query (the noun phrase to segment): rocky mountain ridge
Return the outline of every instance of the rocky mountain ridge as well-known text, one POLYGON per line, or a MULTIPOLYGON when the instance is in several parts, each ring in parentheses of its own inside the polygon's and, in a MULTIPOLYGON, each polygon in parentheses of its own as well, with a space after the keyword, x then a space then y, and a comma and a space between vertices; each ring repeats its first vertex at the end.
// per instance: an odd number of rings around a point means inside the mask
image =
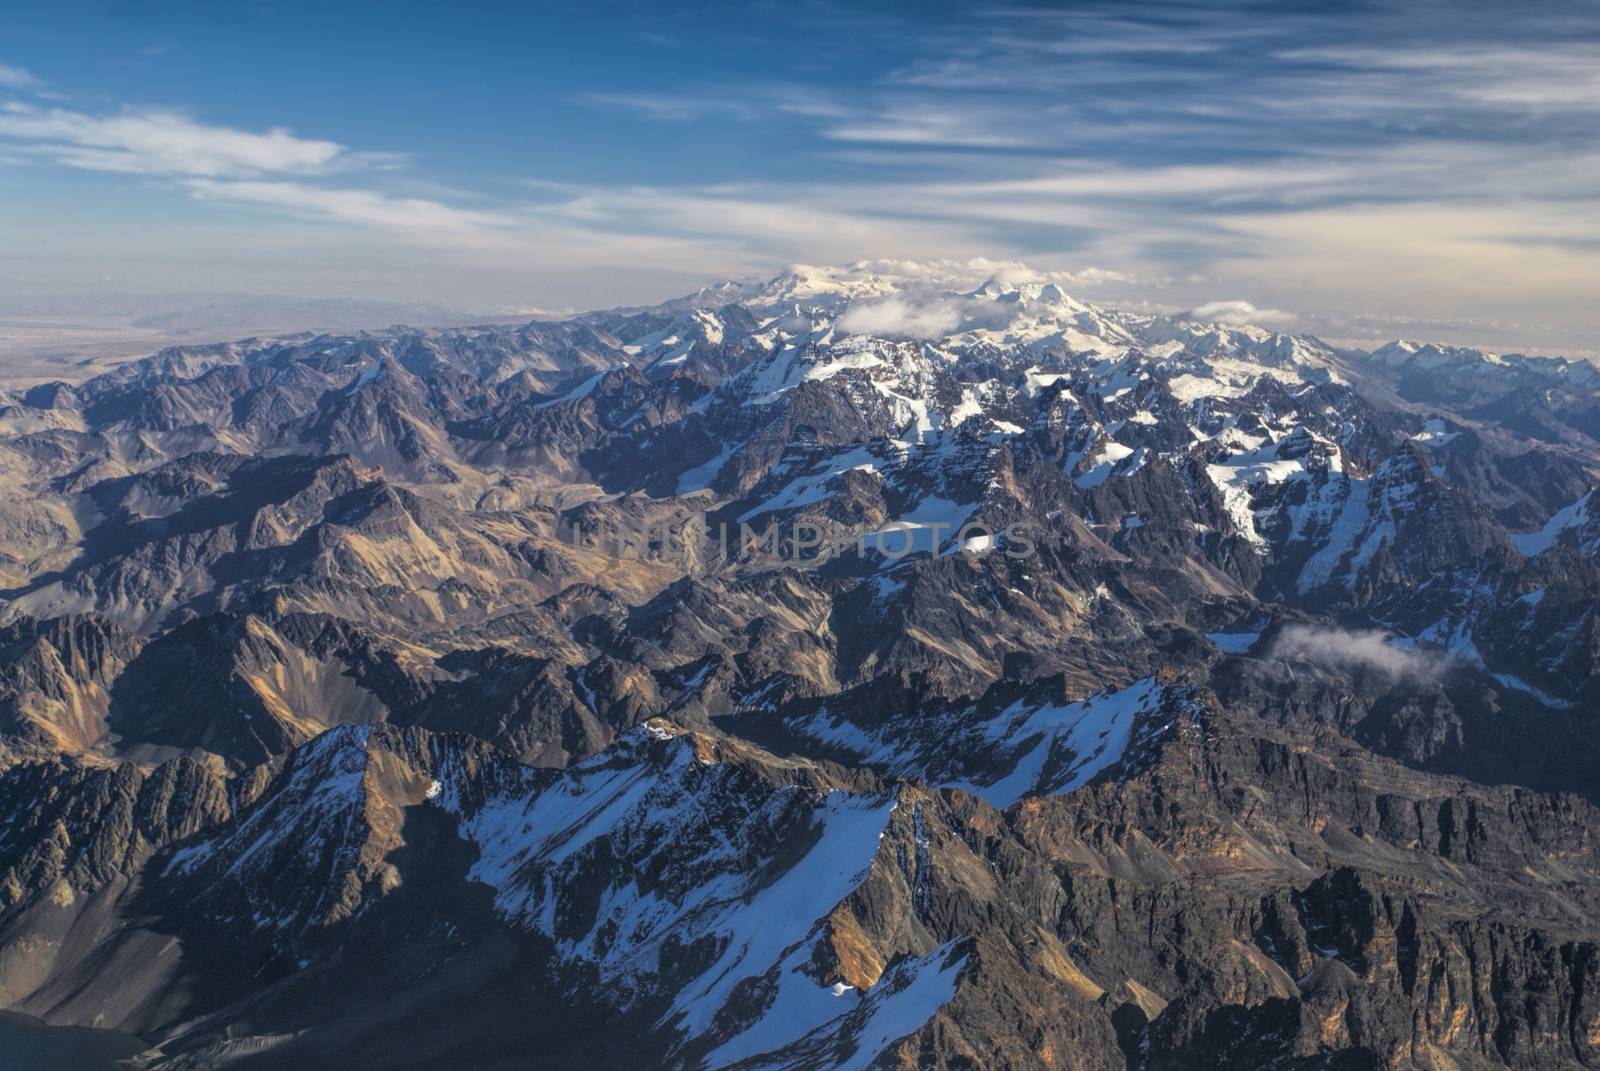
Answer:
POLYGON ((1042 275, 956 280, 862 264, 708 288, 674 303, 515 326, 334 335, 170 349, 76 386, 46 385, 0 401, 0 793, 0 987, 6 1005, 48 1020, 138 1033, 146 1068, 466 1065, 739 1068, 1585 1067, 1600 1064, 1595 712, 1600 709, 1600 536, 1591 502, 1600 460, 1600 407, 1591 365, 1410 344, 1354 353, 1305 336, 1094 307, 1042 275))

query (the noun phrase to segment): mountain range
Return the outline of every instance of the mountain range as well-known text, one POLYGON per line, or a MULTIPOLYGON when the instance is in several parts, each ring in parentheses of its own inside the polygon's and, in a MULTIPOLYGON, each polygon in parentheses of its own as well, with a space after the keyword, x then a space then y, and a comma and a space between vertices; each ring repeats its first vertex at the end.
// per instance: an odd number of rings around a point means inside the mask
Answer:
POLYGON ((0 1007, 138 1038, 137 1068, 812 1069, 1575 1068, 1600 1066, 1600 374, 1590 362, 1399 341, 1367 351, 1190 314, 1108 309, 1076 299, 1049 275, 1009 270, 979 281, 915 265, 862 264, 712 286, 672 302, 520 324, 297 336, 170 348, 75 385, 50 382, 0 396, 0 1007))

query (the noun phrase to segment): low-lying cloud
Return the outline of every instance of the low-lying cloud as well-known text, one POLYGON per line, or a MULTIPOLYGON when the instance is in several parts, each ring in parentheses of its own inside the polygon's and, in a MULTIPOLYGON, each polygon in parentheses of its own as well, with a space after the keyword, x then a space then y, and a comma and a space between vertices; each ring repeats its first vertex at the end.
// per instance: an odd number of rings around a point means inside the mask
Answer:
POLYGON ((1226 300, 1205 303, 1178 314, 1179 319, 1230 326, 1244 326, 1291 322, 1296 319, 1294 313, 1268 308, 1260 308, 1247 301, 1239 300, 1226 300))
POLYGON ((920 282, 925 285, 954 288, 975 287, 987 281, 1014 286, 1052 283, 1065 288, 1093 287, 1110 284, 1133 284, 1141 281, 1135 276, 1125 272, 1088 265, 1078 270, 1040 270, 1021 261, 974 257, 965 259, 936 258, 930 259, 876 259, 856 261, 843 268, 808 269, 814 271, 825 271, 841 280, 858 279, 879 275, 920 282))
POLYGON ((961 311, 953 302, 935 301, 919 304, 897 296, 879 301, 852 306, 839 319, 839 326, 849 333, 920 339, 938 338, 953 332, 962 320, 961 311))
POLYGON ((1009 288, 1056 286, 1058 293, 1047 300, 1062 301, 1065 289, 1134 281, 1133 275, 1091 266, 1078 271, 1038 270, 1020 262, 975 258, 967 260, 861 260, 841 269, 795 265, 791 270, 809 274, 821 274, 844 284, 884 277, 909 288, 909 292, 854 304, 839 317, 839 327, 849 333, 924 340, 944 337, 961 328, 1001 329, 1019 313, 1021 306, 997 303, 990 289, 965 294, 966 288, 1009 288))
POLYGON ((1368 668, 1383 671, 1395 676, 1428 677, 1436 676, 1441 668, 1438 656, 1394 646, 1386 633, 1380 630, 1354 630, 1294 624, 1282 629, 1268 653, 1269 658, 1312 662, 1343 668, 1368 668))

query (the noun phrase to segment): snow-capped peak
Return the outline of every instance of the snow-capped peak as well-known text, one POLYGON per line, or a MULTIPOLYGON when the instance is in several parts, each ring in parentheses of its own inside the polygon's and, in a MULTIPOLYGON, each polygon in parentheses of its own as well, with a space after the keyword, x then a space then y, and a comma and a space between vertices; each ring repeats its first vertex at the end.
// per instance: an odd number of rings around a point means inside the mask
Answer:
POLYGON ((1077 299, 1066 289, 1073 273, 1036 271, 1020 264, 985 261, 951 262, 865 261, 842 267, 796 265, 761 284, 722 284, 699 292, 742 304, 756 317, 763 331, 789 336, 812 333, 828 325, 840 334, 930 342, 952 351, 1022 347, 1117 359, 1136 349, 1148 352, 1176 340, 1189 352, 1224 354, 1276 366, 1317 363, 1330 352, 1320 344, 1250 325, 1200 322, 1116 311, 1077 299))
POLYGON ((1567 384, 1582 387, 1600 384, 1600 368, 1589 361, 1555 356, 1530 356, 1518 353, 1502 354, 1471 347, 1395 340, 1374 349, 1369 353, 1373 360, 1392 368, 1422 372, 1448 368, 1452 373, 1510 375, 1534 384, 1567 384))

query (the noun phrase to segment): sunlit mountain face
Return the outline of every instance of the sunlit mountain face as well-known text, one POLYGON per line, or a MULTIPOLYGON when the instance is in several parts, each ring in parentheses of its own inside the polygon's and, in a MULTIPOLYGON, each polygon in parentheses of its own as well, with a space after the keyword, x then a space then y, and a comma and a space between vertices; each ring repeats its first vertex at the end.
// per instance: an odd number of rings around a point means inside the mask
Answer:
POLYGON ((168 349, 74 385, 45 383, 1 397, 0 988, 9 1007, 138 1057, 140 1067, 1032 1068, 1580 1067, 1598 1059, 1600 536, 1592 481, 1600 458, 1600 377, 1588 362, 1403 341, 1362 349, 1241 322, 1236 309, 1163 314, 1080 299, 1064 273, 948 261, 795 268, 763 282, 718 283, 664 304, 486 326, 312 334, 168 349))

